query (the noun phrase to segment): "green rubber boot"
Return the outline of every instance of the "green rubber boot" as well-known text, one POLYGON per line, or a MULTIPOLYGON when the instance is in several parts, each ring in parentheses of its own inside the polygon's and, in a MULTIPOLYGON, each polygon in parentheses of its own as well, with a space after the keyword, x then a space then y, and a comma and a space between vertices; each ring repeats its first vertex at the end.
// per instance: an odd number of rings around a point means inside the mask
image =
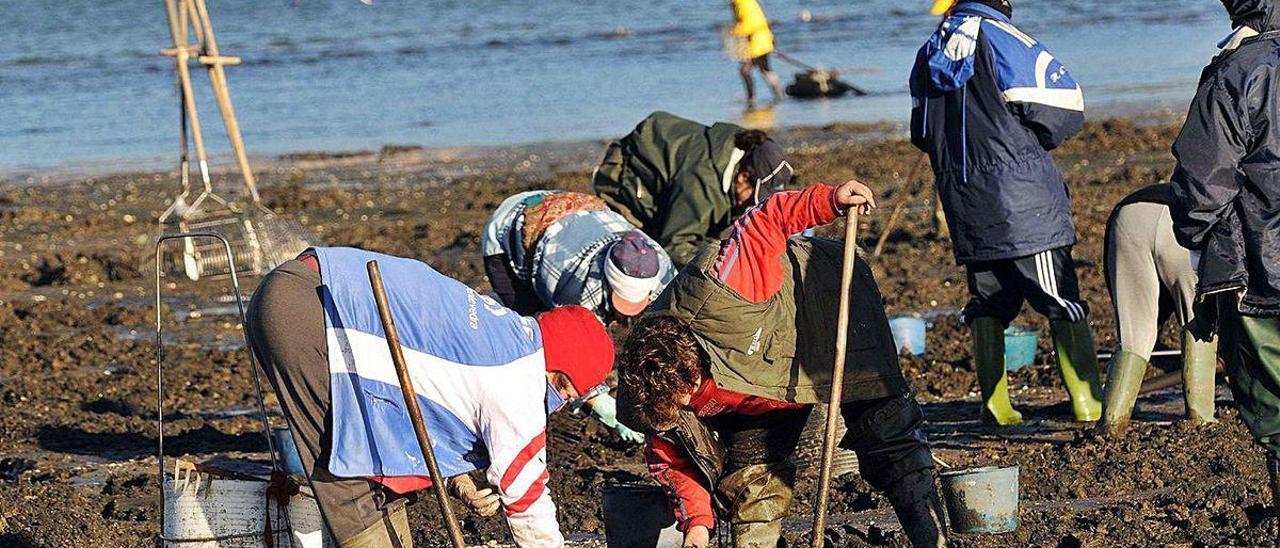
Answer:
POLYGON ((982 421, 986 424, 1002 426, 1014 426, 1022 423, 1022 415, 1012 407, 1009 396, 1007 375, 1004 358, 1004 330, 999 321, 993 318, 976 318, 972 323, 974 364, 978 379, 983 402, 982 421))
POLYGON ((1126 351, 1119 351, 1113 356, 1108 369, 1105 391, 1105 399, 1102 411, 1102 420, 1098 428, 1105 434, 1111 436, 1118 435, 1126 430, 1149 363, 1139 355, 1126 351))
POLYGON ((1093 335, 1086 321, 1053 320, 1050 325, 1058 362, 1063 381, 1070 396, 1075 419, 1080 422, 1092 422, 1100 419, 1102 390, 1099 381, 1099 369, 1093 335))
POLYGON ((1182 373, 1187 420, 1198 425, 1216 422, 1215 413, 1215 380, 1217 360, 1217 340, 1204 341, 1198 340, 1188 331, 1184 329, 1182 337, 1183 366, 1182 373))

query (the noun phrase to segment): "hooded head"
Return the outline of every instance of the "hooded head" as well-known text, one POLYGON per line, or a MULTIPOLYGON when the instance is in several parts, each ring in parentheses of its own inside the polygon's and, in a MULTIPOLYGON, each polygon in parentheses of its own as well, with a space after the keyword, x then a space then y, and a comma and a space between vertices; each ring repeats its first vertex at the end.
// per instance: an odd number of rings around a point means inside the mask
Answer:
POLYGON ((744 152, 739 164, 733 196, 739 208, 749 207, 762 203, 773 194, 782 191, 793 178, 794 170, 785 157, 784 150, 764 132, 760 130, 744 130, 734 136, 734 147, 744 152))
POLYGON ((603 382, 613 367, 615 353, 612 341, 601 322, 592 312, 581 306, 561 306, 541 314, 536 318, 542 334, 545 363, 547 372, 559 372, 568 377, 578 395, 583 395, 603 382))
POLYGON ((1247 26, 1259 32, 1266 32, 1274 30, 1280 30, 1280 10, 1277 10, 1277 0, 1221 0, 1231 19, 1233 27, 1247 26))
POLYGON ((934 15, 942 15, 946 13, 958 4, 971 3, 976 3, 988 6, 1000 12, 1011 19, 1012 15, 1012 8, 1010 0, 935 0, 931 12, 934 15))

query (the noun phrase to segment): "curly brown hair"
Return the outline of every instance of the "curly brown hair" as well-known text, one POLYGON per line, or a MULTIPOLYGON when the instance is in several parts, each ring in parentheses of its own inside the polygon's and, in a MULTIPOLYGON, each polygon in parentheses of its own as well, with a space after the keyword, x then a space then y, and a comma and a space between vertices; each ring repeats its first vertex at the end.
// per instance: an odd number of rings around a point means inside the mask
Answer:
POLYGON ((632 328, 624 342, 618 368, 619 399, 627 401, 629 426, 651 433, 669 429, 676 419, 681 406, 678 397, 695 389, 706 372, 707 358, 692 335, 692 328, 686 321, 667 316, 642 317, 632 328))

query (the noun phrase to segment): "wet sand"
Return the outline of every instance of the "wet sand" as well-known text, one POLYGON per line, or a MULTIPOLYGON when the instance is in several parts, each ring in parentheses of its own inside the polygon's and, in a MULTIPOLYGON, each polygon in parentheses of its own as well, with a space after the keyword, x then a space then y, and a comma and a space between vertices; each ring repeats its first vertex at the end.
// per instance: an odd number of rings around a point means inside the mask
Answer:
MULTIPOLYGON (((159 510, 155 482, 156 407, 151 258, 157 217, 176 193, 176 173, 138 173, 25 179, 0 185, 0 420, 0 546, 149 546, 155 536, 159 510)), ((903 199, 912 203, 874 267, 890 313, 932 312, 927 355, 901 362, 925 406, 931 439, 941 459, 954 465, 1020 464, 1023 526, 1003 536, 957 536, 959 546, 1256 545, 1268 541, 1272 526, 1262 454, 1253 446, 1224 389, 1219 391, 1219 424, 1197 429, 1180 424, 1180 389, 1166 389, 1140 402, 1133 430, 1120 440, 1101 440, 1071 422, 1047 337, 1042 337, 1035 365, 1013 373, 1010 385, 1030 426, 1002 433, 981 427, 966 330, 952 313, 965 302, 964 275, 931 222, 930 194, 902 181, 919 155, 893 126, 837 126, 778 132, 805 184, 857 176, 877 190, 883 209, 863 219, 864 248, 872 248, 893 205, 903 199)), ((529 147, 446 150, 389 147, 381 151, 292 155, 260 163, 263 193, 270 208, 298 219, 327 245, 349 245, 420 258, 477 288, 487 288, 478 250, 483 223, 503 197, 529 188, 587 189, 588 171, 602 149, 597 141, 529 147)), ((254 417, 252 379, 225 283, 166 279, 163 318, 166 325, 166 456, 201 460, 228 453, 261 457, 264 445, 254 417)), ((1082 286, 1100 347, 1115 345, 1114 323, 1101 271, 1103 225, 1113 205, 1126 193, 1165 177, 1173 165, 1168 150, 1177 128, 1166 123, 1117 119, 1094 122, 1056 154, 1071 188, 1081 241, 1076 249, 1082 286)), ((556 416, 549 441, 552 481, 564 530, 573 537, 598 541, 604 530, 597 489, 606 480, 643 480, 642 455, 591 421, 556 416)), ((903 545, 884 500, 853 474, 837 482, 832 511, 841 545, 903 545)), ((425 497, 410 510, 418 546, 440 543, 435 503, 425 497)), ((505 540, 500 518, 480 518, 462 512, 470 543, 505 540)), ((799 485, 790 536, 800 535, 811 508, 812 481, 799 485)), ((1177 349, 1177 332, 1167 325, 1160 344, 1177 349)), ((1018 323, 1047 328, 1047 323, 1027 311, 1018 323)), ((1177 365, 1158 362, 1151 376, 1177 365)), ((218 185, 235 185, 218 170, 218 185)))

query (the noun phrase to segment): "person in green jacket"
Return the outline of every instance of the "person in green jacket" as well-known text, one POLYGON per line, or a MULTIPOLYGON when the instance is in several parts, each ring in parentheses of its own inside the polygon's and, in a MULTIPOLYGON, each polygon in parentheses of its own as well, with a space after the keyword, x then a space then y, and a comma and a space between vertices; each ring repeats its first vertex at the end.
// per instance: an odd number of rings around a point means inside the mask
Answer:
POLYGON ((615 210, 663 246, 678 269, 689 262, 704 245, 718 241, 737 218, 791 181, 794 171, 785 158, 782 148, 763 131, 746 129, 730 123, 717 123, 707 126, 664 112, 655 112, 639 123, 631 133, 608 145, 603 160, 592 175, 592 190, 615 210))
MULTIPOLYGON (((814 185, 802 191, 780 192, 742 217, 729 238, 703 249, 650 306, 629 332, 619 355, 617 419, 629 427, 650 434, 644 455, 651 475, 666 491, 686 548, 708 547, 717 518, 727 523, 734 547, 777 547, 784 520, 791 512, 796 472, 793 454, 813 405, 829 401, 836 353, 837 319, 840 310, 844 247, 840 241, 791 235, 833 222, 853 206, 867 212, 876 206, 872 190, 856 180, 838 186, 814 185)), ((848 347, 844 358, 840 412, 848 428, 839 445, 856 453, 861 477, 887 498, 911 547, 946 547, 945 522, 936 493, 931 450, 923 429, 924 416, 902 374, 882 299, 869 263, 858 257, 848 307, 854 312, 846 332, 848 347)))

